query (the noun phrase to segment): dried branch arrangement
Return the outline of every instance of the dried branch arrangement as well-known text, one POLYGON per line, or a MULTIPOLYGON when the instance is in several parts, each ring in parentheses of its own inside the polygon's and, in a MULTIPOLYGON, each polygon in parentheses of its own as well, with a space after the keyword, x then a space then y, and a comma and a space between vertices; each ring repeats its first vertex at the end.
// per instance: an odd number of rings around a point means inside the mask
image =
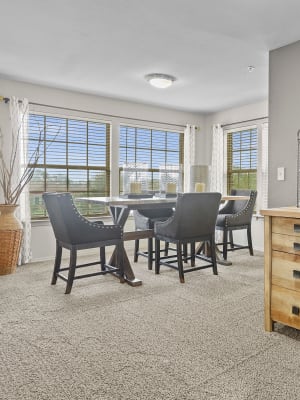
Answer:
MULTIPOLYGON (((42 139, 43 128, 39 128, 39 136, 35 150, 31 154, 30 158, 26 160, 25 165, 21 165, 21 173, 19 177, 15 178, 16 170, 19 166, 19 157, 21 142, 21 140, 25 140, 21 136, 23 124, 28 122, 24 121, 24 117, 26 114, 25 112, 16 132, 13 132, 12 139, 12 143, 10 157, 7 162, 3 154, 3 145, 0 150, 0 188, 2 189, 4 200, 4 204, 9 204, 13 205, 17 204, 21 194, 25 187, 31 180, 35 171, 35 167, 38 163, 41 153, 41 147, 44 142, 42 139)), ((55 140, 60 131, 60 128, 59 130, 50 144, 55 140)), ((0 137, 2 132, 0 128, 0 137)))
POLYGON ((13 176, 16 166, 17 154, 19 150, 19 140, 20 130, 17 136, 17 140, 13 140, 12 149, 9 162, 7 164, 3 156, 2 150, 1 148, 0 155, 0 186, 3 192, 4 200, 4 204, 17 204, 20 196, 25 186, 29 183, 33 176, 35 168, 34 165, 36 165, 38 161, 40 156, 40 152, 41 140, 38 141, 37 147, 32 154, 26 165, 22 169, 22 173, 15 184, 13 182, 13 176))

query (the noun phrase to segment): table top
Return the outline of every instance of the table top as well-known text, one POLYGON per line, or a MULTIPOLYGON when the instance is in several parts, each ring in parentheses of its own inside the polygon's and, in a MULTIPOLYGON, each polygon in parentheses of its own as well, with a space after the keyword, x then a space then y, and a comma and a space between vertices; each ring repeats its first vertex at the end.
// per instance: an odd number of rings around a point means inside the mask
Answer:
POLYGON ((237 201, 242 201, 247 200, 251 197, 247 196, 231 195, 224 195, 223 197, 222 195, 221 201, 228 201, 232 200, 237 201))
MULTIPOLYGON (((76 199, 82 201, 86 201, 108 205, 114 207, 114 206, 119 207, 127 207, 134 206, 132 207, 149 205, 149 206, 157 204, 160 205, 172 206, 176 205, 177 197, 163 197, 141 198, 136 198, 132 199, 124 198, 116 196, 110 197, 86 197, 78 198, 76 199)), ((236 201, 245 200, 249 199, 249 196, 235 196, 229 195, 227 196, 222 196, 222 201, 234 200, 236 201)))
POLYGON ((156 206, 155 205, 159 206, 174 207, 176 204, 176 197, 170 198, 155 197, 151 198, 139 198, 131 199, 119 197, 115 196, 116 197, 90 197, 76 198, 79 200, 97 203, 102 204, 113 207, 133 208, 134 209, 142 207, 144 208, 147 207, 151 208, 156 206))

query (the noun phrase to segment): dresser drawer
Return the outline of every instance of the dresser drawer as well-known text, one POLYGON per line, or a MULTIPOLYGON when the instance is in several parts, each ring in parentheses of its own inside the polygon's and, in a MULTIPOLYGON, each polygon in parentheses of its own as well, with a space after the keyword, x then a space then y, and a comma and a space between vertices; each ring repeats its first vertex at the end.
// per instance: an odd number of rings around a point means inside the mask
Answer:
POLYGON ((300 292, 300 255, 296 255, 274 251, 272 253, 272 284, 280 286, 290 289, 295 290, 300 292))
POLYGON ((295 328, 300 329, 300 293, 292 290, 286 289, 272 284, 271 297, 271 317, 273 321, 276 321, 295 328))
POLYGON ((298 236, 300 237, 300 220, 298 219, 291 218, 277 217, 273 217, 272 220, 272 232, 277 233, 289 235, 298 236))
POLYGON ((276 233, 272 233, 272 250, 275 250, 300 255, 300 237, 293 235, 285 235, 276 233))

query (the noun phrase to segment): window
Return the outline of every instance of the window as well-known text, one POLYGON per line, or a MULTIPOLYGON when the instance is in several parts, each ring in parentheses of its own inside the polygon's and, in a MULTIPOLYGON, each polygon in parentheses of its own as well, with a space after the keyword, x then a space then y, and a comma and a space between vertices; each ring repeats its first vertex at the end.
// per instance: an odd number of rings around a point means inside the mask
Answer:
POLYGON ((168 169, 168 166, 177 166, 179 171, 183 161, 183 143, 184 137, 183 133, 147 128, 127 126, 120 126, 120 155, 119 159, 120 181, 120 192, 123 192, 123 173, 122 168, 124 164, 146 164, 150 175, 150 180, 148 190, 156 191, 160 191, 160 180, 159 173, 160 169, 168 169))
POLYGON ((265 118, 259 120, 258 124, 247 127, 233 127, 225 131, 225 146, 226 150, 224 155, 227 160, 224 165, 228 168, 225 172, 225 177, 227 180, 227 193, 230 193, 231 189, 248 189, 257 190, 257 196, 256 207, 258 214, 260 209, 264 209, 268 207, 268 120, 265 118))
MULTIPOLYGON (((31 214, 33 219, 46 217, 46 213, 41 196, 44 191, 71 192, 75 198, 85 196, 107 196, 110 192, 110 161, 109 157, 110 141, 110 124, 82 119, 61 117, 31 113, 29 117, 28 142, 28 159, 32 155, 40 140, 40 157, 30 184, 30 198, 31 214)), ((102 205, 79 204, 80 213, 89 216, 105 213, 105 209, 102 205)))
POLYGON ((255 190, 257 187, 257 176, 258 154, 258 133, 256 127, 248 128, 230 132, 227 133, 227 193, 231 193, 231 189, 250 189, 255 190))

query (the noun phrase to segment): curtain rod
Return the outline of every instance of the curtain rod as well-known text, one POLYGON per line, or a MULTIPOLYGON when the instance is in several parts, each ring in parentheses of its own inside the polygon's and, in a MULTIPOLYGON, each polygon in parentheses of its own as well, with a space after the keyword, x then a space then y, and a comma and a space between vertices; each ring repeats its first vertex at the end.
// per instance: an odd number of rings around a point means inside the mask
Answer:
POLYGON ((233 125, 238 124, 251 122, 259 120, 268 118, 268 116, 263 116, 265 117, 261 117, 247 120, 235 122, 230 123, 221 125, 222 128, 233 125))
MULTIPOLYGON (((81 112, 88 113, 86 114, 101 115, 107 117, 111 117, 130 120, 139 121, 150 123, 162 124, 172 126, 184 128, 187 127, 184 125, 176 124, 172 123, 162 122, 150 120, 136 118, 130 117, 126 117, 117 115, 101 113, 82 110, 78 109, 63 107, 56 106, 44 104, 39 103, 29 102, 30 105, 42 106, 59 109, 70 111, 81 112)), ((10 99, 6 97, 0 96, 0 100, 5 101, 3 102, 7 104, 10 100, 10 99)))

